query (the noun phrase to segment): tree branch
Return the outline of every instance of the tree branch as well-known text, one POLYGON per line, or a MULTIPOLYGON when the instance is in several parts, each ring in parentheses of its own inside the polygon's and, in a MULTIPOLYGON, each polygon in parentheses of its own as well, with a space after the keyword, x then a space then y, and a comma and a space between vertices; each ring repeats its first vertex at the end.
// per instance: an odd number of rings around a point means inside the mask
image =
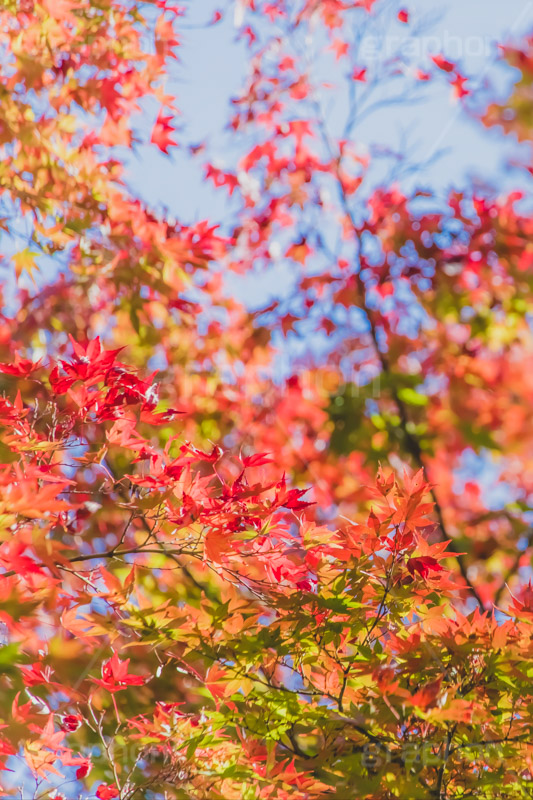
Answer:
MULTIPOLYGON (((317 123, 325 146, 332 160, 336 165, 336 173, 337 187, 342 208, 350 223, 357 246, 358 268, 354 275, 359 290, 361 309, 366 316, 375 353, 384 375, 391 377, 392 373, 388 359, 379 344, 377 332, 377 326, 374 313, 368 305, 366 297, 366 286, 361 276, 361 264, 360 260, 362 244, 356 221, 349 204, 340 174, 340 167, 342 159, 342 153, 333 148, 319 102, 315 99, 313 103, 316 110, 317 123)), ((399 396, 392 380, 390 380, 391 396, 397 408, 406 449, 413 459, 418 468, 422 468, 430 478, 428 467, 425 462, 420 444, 416 436, 410 430, 408 413, 405 405, 399 396)), ((459 553, 457 546, 448 534, 446 528, 442 509, 433 485, 430 490, 441 534, 441 538, 450 542, 449 549, 453 554, 457 562, 461 574, 481 610, 487 610, 475 586, 468 577, 468 570, 463 555, 459 553)))

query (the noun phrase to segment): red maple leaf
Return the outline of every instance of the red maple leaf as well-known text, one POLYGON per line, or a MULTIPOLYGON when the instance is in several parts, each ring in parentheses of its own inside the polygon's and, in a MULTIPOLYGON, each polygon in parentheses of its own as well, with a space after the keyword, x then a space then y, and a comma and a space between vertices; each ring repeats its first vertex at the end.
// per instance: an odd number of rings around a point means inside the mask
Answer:
POLYGON ((43 664, 39 662, 34 662, 31 667, 21 666, 20 671, 22 672, 25 685, 30 687, 46 683, 50 683, 52 672, 51 668, 48 666, 43 666, 43 664))
POLYGON ((239 184, 237 177, 233 174, 224 172, 216 168, 211 164, 207 164, 205 175, 206 179, 211 179, 216 187, 226 186, 231 197, 232 193, 239 184))
POLYGON ((131 685, 144 685, 145 679, 141 676, 128 674, 128 667, 130 659, 121 662, 116 651, 111 658, 102 665, 102 679, 91 679, 96 683, 108 691, 114 693, 122 690, 131 685))
POLYGON ((468 79, 458 73, 457 73, 453 81, 451 81, 454 96, 459 99, 470 94, 469 90, 465 88, 465 84, 468 79))
POLYGON ((302 501, 300 498, 309 490, 305 489, 303 490, 293 489, 287 490, 285 478, 284 476, 281 481, 276 485, 277 491, 274 503, 274 507, 284 507, 295 511, 303 509, 314 504, 313 502, 302 501))
POLYGON ((82 717, 78 714, 68 714, 62 717, 61 724, 61 729, 68 732, 73 732, 77 730, 80 726, 82 722, 82 717))
POLYGON ((76 778, 79 780, 85 777, 90 771, 92 765, 89 761, 85 761, 76 771, 76 778))
POLYGON ((118 789, 115 784, 100 784, 96 792, 96 797, 100 800, 113 800, 113 798, 119 797, 119 793, 118 789))
MULTIPOLYGON (((0 756, 8 756, 16 754, 16 749, 4 738, 0 738, 0 756)), ((4 770, 7 771, 13 771, 9 770, 0 760, 0 771, 4 770)))
POLYGON ((443 566, 434 558, 430 556, 424 556, 407 559, 407 569, 413 577, 417 571, 422 578, 427 577, 431 571, 435 572, 439 572, 443 570, 443 566))
POLYGON ((533 587, 530 579, 528 584, 524 587, 523 586, 519 599, 512 594, 512 601, 509 606, 509 610, 516 616, 524 615, 529 617, 533 616, 533 587))
POLYGON ((9 364, 5 363, 0 363, 0 372, 19 377, 26 377, 41 366, 41 360, 34 362, 29 359, 21 358, 17 352, 13 362, 9 364))
POLYGON ((176 132, 170 123, 173 119, 173 114, 165 115, 161 109, 153 127, 150 141, 157 146, 160 150, 166 154, 168 154, 168 148, 171 146, 177 146, 177 142, 172 139, 172 134, 176 132))
POLYGON ((242 463, 245 468, 251 467, 255 467, 267 464, 272 463, 273 459, 269 457, 266 453, 258 453, 249 456, 245 456, 245 457, 241 459, 242 463))
POLYGON ((447 60, 440 54, 432 56, 432 60, 437 67, 442 70, 446 72, 452 72, 455 68, 455 63, 451 62, 447 60))

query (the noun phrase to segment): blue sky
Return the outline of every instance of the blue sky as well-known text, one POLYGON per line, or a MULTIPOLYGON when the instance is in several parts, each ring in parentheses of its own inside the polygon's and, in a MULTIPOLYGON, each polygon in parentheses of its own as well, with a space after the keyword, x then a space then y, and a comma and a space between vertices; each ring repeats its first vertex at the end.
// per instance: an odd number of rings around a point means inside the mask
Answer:
MULTIPOLYGON (((191 157, 186 144, 207 141, 209 156, 218 167, 230 166, 236 150, 236 136, 223 131, 230 115, 230 101, 245 83, 249 54, 242 40, 238 41, 233 12, 229 11, 218 25, 206 29, 202 24, 209 20, 221 0, 208 0, 199 4, 191 4, 181 29, 182 46, 179 50, 179 61, 172 69, 169 90, 176 94, 182 114, 177 123, 183 126, 177 137, 183 146, 165 156, 153 146, 140 147, 129 161, 128 182, 133 190, 156 207, 165 207, 185 224, 207 218, 212 222, 235 222, 225 189, 216 191, 203 178, 202 160, 191 157)), ((366 119, 353 133, 353 139, 362 149, 378 145, 403 151, 405 140, 415 160, 428 164, 405 179, 405 188, 429 188, 441 196, 473 180, 488 182, 503 190, 523 185, 529 178, 507 167, 510 159, 518 153, 516 143, 497 129, 487 130, 453 99, 444 73, 441 79, 424 86, 426 99, 414 106, 403 103, 387 107, 366 119)), ((440 52, 460 65, 463 72, 472 77, 470 107, 483 109, 489 97, 505 97, 518 73, 499 62, 497 43, 516 40, 533 27, 533 2, 529 0, 417 0, 380 0, 375 7, 385 9, 366 43, 366 54, 391 51, 402 42, 402 47, 410 47, 420 67, 431 67, 430 55, 440 52), (399 8, 409 9, 410 26, 400 25, 395 19, 399 8)), ((286 272, 282 263, 272 272, 228 279, 229 291, 256 307, 275 286, 287 287, 286 272)), ((328 111, 333 133, 340 133, 341 121, 346 110, 345 81, 333 64, 325 68, 326 78, 338 81, 339 91, 332 93, 334 101, 328 111)), ((141 120, 147 137, 154 117, 148 114, 141 120)), ((298 105, 295 101, 294 116, 298 116, 298 105)))
MULTIPOLYGON (((432 84, 426 100, 418 106, 389 108, 375 116, 355 132, 356 141, 369 145, 379 142, 386 146, 398 146, 403 132, 413 144, 420 160, 441 155, 416 178, 417 182, 441 190, 460 185, 468 177, 473 176, 496 183, 500 187, 517 183, 517 175, 508 173, 505 163, 513 149, 512 143, 502 148, 502 138, 498 130, 486 131, 451 101, 449 89, 443 80, 440 89, 432 84)), ((423 55, 442 50, 445 56, 460 63, 465 73, 473 76, 473 102, 483 102, 482 88, 488 80, 503 97, 511 84, 513 72, 497 66, 497 42, 515 39, 533 27, 533 2, 528 0, 422 0, 399 2, 382 1, 391 8, 390 20, 395 18, 392 9, 409 8, 412 30, 424 24, 425 28, 410 45, 423 55)), ((228 116, 230 98, 237 94, 244 81, 248 55, 243 42, 237 42, 232 13, 228 13, 222 22, 208 29, 183 28, 180 61, 172 71, 171 90, 177 94, 184 128, 179 137, 182 142, 208 141, 217 160, 224 163, 228 141, 222 132, 228 116)), ((225 205, 224 191, 217 194, 203 184, 200 167, 183 148, 166 157, 153 147, 141 147, 129 166, 129 184, 152 204, 165 206, 185 222, 207 217, 223 217, 225 205)), ((186 23, 192 25, 209 20, 218 3, 209 1, 190 6, 186 23)), ((384 45, 394 47, 391 36, 406 36, 407 26, 396 26, 384 45)))

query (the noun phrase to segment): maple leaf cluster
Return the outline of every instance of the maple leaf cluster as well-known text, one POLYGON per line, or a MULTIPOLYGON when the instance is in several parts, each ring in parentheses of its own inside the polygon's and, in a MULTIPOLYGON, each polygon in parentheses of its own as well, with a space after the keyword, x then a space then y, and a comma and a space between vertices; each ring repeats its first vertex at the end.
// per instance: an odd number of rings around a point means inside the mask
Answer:
MULTIPOLYGON (((219 774, 225 794, 238 797, 245 785, 268 788, 269 796, 312 797, 322 795, 332 783, 343 792, 355 784, 373 787, 372 747, 378 743, 398 765, 424 725, 424 741, 442 741, 451 726, 461 737, 473 730, 486 742, 500 735, 502 722, 495 711, 503 704, 528 702, 525 684, 531 649, 533 616, 529 594, 515 600, 503 624, 487 613, 464 616, 457 604, 463 592, 448 542, 434 541, 434 504, 421 471, 398 481, 390 470, 380 470, 369 492, 371 512, 337 529, 318 523, 315 504, 302 498, 304 491, 267 478, 273 461, 263 454, 237 455, 217 446, 208 451, 173 437, 161 451, 147 435, 160 429, 157 411, 143 416, 145 391, 107 411, 108 374, 115 389, 116 351, 105 351, 97 338, 83 345, 72 341, 72 358, 20 366, 32 379, 33 400, 5 399, 1 417, 3 446, 12 454, 5 465, 0 492, 4 535, 0 550, 2 596, 9 599, 0 612, 10 641, 6 690, 12 695, 11 716, 4 716, 3 753, 6 775, 22 741, 26 768, 40 781, 87 782, 100 798, 120 797, 133 786, 168 786, 178 779, 192 797, 205 791, 205 771, 219 774), (87 755, 86 741, 103 742, 120 735, 136 755, 131 764, 108 753, 106 760, 87 755), (524 678, 502 685, 496 663, 524 678), (321 752, 333 773, 312 766, 321 752), (39 627, 44 624, 54 633, 43 644, 39 627), (39 618, 35 629, 24 620, 39 618)), ((459 780, 466 763, 460 747, 446 761, 450 780, 459 780)), ((527 738, 530 723, 524 714, 512 721, 513 741, 527 738)), ((135 376, 122 363, 120 373, 127 393, 135 376)), ((433 786, 435 767, 425 765, 421 779, 433 786)), ((397 781, 407 792, 410 779, 398 767, 397 781)), ((17 387, 19 370, 3 370, 17 387)))

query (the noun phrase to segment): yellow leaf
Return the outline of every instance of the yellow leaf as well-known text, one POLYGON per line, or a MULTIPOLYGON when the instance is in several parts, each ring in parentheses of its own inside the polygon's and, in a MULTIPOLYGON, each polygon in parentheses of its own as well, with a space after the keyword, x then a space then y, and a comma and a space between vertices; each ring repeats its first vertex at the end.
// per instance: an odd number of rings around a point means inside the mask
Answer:
POLYGON ((14 255, 13 258, 17 280, 19 279, 23 271, 27 272, 34 283, 33 272, 38 271, 38 267, 35 261, 35 257, 39 254, 32 251, 28 248, 25 248, 24 250, 14 255))

